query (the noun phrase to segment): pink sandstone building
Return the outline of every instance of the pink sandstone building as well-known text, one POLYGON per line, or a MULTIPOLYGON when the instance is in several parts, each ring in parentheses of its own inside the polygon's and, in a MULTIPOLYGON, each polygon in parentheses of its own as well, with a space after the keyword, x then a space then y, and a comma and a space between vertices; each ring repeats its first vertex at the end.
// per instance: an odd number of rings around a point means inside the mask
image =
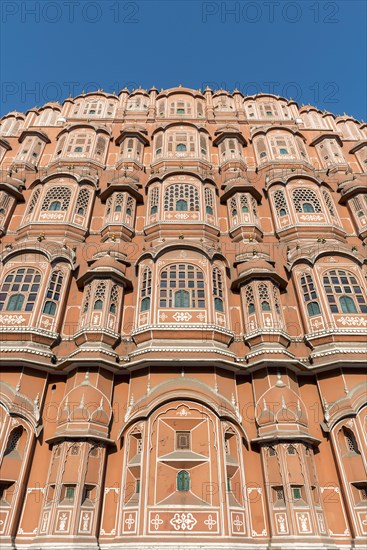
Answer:
POLYGON ((366 284, 367 202, 367 127, 350 116, 338 116, 276 96, 192 90, 180 86, 169 90, 122 90, 117 96, 98 91, 2 117, 0 128, 0 224, 1 246, 0 310, 0 429, 0 528, 2 549, 154 550, 243 549, 365 549, 367 532, 367 422, 366 371, 367 306, 366 284))

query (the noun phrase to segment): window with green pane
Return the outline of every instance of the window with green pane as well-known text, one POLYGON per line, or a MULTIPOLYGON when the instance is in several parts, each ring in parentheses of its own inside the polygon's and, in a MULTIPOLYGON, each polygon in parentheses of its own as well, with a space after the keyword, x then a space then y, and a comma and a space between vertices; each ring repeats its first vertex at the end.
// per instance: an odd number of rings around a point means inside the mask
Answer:
POLYGON ((161 271, 160 282, 160 300, 159 304, 161 308, 205 308, 205 294, 204 273, 196 266, 189 264, 173 264, 161 271))
POLYGON ((7 274, 1 286, 0 293, 0 311, 4 310, 9 311, 22 311, 31 312, 34 307, 40 287, 41 277, 40 273, 34 268, 22 268, 24 267, 13 270, 7 274))
POLYGON ((367 306, 365 293, 361 287, 357 278, 353 273, 345 270, 331 270, 323 274, 323 283, 330 309, 332 313, 346 313, 363 314, 367 313, 367 306))

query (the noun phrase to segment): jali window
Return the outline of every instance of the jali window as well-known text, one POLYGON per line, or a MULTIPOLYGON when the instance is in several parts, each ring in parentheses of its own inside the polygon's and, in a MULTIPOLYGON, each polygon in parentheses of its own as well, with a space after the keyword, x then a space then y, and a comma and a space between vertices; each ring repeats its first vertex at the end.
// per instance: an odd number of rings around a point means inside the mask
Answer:
POLYGON ((199 211, 199 194, 197 189, 195 186, 187 184, 173 184, 168 187, 165 192, 164 199, 164 211, 199 211))
POLYGON ((71 196, 71 189, 64 187, 58 186, 48 190, 42 204, 41 211, 66 211, 69 207, 71 196))
POLYGON ((302 189, 295 189, 293 192, 293 200, 296 212, 301 213, 305 213, 322 212, 322 208, 318 198, 316 194, 313 190, 301 188, 302 189))

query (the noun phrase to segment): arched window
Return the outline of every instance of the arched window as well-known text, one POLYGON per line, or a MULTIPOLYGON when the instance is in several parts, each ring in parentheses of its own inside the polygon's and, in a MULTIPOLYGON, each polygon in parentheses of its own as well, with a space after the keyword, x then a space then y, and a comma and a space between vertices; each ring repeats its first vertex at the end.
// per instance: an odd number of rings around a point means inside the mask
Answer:
POLYGON ((188 210, 188 206, 187 201, 183 199, 179 199, 176 203, 176 210, 179 211, 186 211, 188 210))
POLYGON ((143 273, 141 291, 141 300, 140 311, 148 311, 150 308, 150 304, 151 298, 150 300, 152 285, 152 273, 150 268, 146 266, 143 273))
POLYGON ((241 209, 243 213, 248 213, 249 211, 248 199, 246 195, 242 194, 241 195, 240 197, 241 209))
POLYGON ((174 307, 189 307, 190 303, 190 295, 188 291, 183 290, 179 290, 174 293, 174 307))
POLYGON ((237 205, 236 198, 234 197, 232 197, 230 201, 230 212, 232 217, 233 217, 237 216, 238 212, 237 209, 237 205))
POLYGON ((313 190, 305 188, 301 188, 293 190, 293 200, 296 212, 298 213, 307 212, 322 212, 322 208, 318 198, 316 194, 313 190))
POLYGON ((70 203, 71 195, 71 190, 67 187, 56 186, 56 187, 51 188, 47 191, 41 207, 41 211, 48 211, 52 210, 65 211, 68 209, 70 203))
POLYGON ((302 290, 304 303, 306 304, 307 311, 309 316, 312 316, 320 314, 320 307, 318 302, 318 298, 315 286, 311 274, 304 273, 301 277, 300 281, 302 290))
POLYGON ((177 477, 177 491, 189 491, 190 489, 190 476, 189 472, 183 470, 183 471, 178 472, 177 477))
POLYGON ((193 185, 187 184, 181 183, 183 184, 173 184, 168 187, 167 188, 164 195, 164 211, 175 211, 184 210, 195 211, 199 211, 199 194, 197 188, 193 185))
POLYGON ((76 200, 75 212, 79 214, 80 215, 84 215, 87 211, 89 203, 90 197, 90 192, 87 188, 83 188, 79 190, 77 201, 76 200))
POLYGON ((354 433, 350 430, 346 428, 343 428, 343 430, 347 452, 358 454, 360 454, 359 451, 356 439, 354 433))
POLYGON ((132 216, 134 205, 134 200, 131 196, 127 196, 126 209, 126 215, 128 216, 132 216))
POLYGON ((319 304, 316 302, 311 302, 307 304, 307 312, 310 317, 321 314, 319 304))
POLYGON ((82 308, 82 312, 85 313, 88 311, 90 301, 91 293, 91 284, 89 284, 86 288, 84 296, 84 300, 82 308))
POLYGON ((275 191, 273 198, 274 198, 274 204, 278 217, 280 217, 284 216, 288 214, 288 208, 284 191, 279 189, 279 190, 275 191))
POLYGON ((204 273, 196 266, 189 264, 173 264, 161 271, 160 288, 160 308, 182 307, 199 308, 205 308, 205 294, 204 273))
MULTIPOLYGON (((82 308, 83 313, 86 313, 90 307, 94 311, 99 311, 103 310, 106 297, 106 293, 107 283, 105 280, 97 280, 99 281, 94 281, 85 288, 84 300, 82 308)), ((108 311, 109 309, 109 305, 107 305, 108 311)))
POLYGON ((160 188, 156 187, 152 189, 150 195, 150 213, 151 215, 157 213, 158 209, 159 199, 159 189, 160 188))
POLYGON ((116 314, 118 301, 119 297, 119 289, 117 285, 113 285, 111 289, 110 296, 110 301, 109 312, 113 314, 116 314))
POLYGON ((21 294, 14 294, 14 295, 10 297, 7 307, 7 311, 21 311, 23 307, 23 304, 25 296, 21 294))
POLYGON ((142 312, 150 310, 150 297, 144 297, 141 302, 141 306, 140 311, 142 312))
POLYGON ((269 289, 268 284, 264 283, 260 283, 259 285, 258 283, 257 289, 262 311, 271 311, 269 289))
POLYGON ((105 137, 99 136, 97 139, 95 151, 96 156, 100 159, 102 159, 104 156, 107 146, 107 141, 105 137))
POLYGON ((49 207, 49 211, 60 211, 62 205, 60 201, 54 201, 50 203, 49 207))
POLYGON ((215 310, 219 312, 224 312, 224 309, 223 300, 220 298, 215 297, 214 300, 215 310))
POLYGON ((214 203, 213 194, 212 190, 207 187, 204 189, 205 209, 206 213, 212 215, 214 214, 214 203))
POLYGON ((155 141, 155 155, 157 156, 161 155, 162 151, 163 143, 163 134, 161 133, 157 135, 155 141))
POLYGON ((206 156, 207 154, 207 143, 206 136, 202 134, 200 136, 200 151, 203 156, 206 156))
POLYGON ((55 270, 51 275, 48 287, 46 293, 46 301, 43 309, 43 313, 50 315, 54 315, 56 311, 57 305, 60 299, 62 287, 64 276, 60 270, 55 270))
POLYGON ((213 289, 214 303, 215 311, 222 312, 224 311, 223 294, 223 283, 222 274, 219 268, 215 267, 212 273, 212 279, 213 289))
POLYGON ((343 296, 339 298, 339 302, 341 309, 343 313, 357 313, 357 309, 353 299, 351 297, 347 296, 343 296))
POLYGON ((55 303, 50 301, 46 301, 43 309, 43 313, 53 316, 55 314, 56 310, 56 305, 55 303))
POLYGON ((22 426, 19 426, 13 430, 12 431, 9 436, 6 448, 4 454, 4 456, 8 455, 13 452, 17 450, 17 447, 24 430, 22 426))
POLYGON ((344 270, 332 270, 325 273, 323 277, 323 282, 330 309, 332 313, 367 313, 367 307, 365 295, 357 279, 354 274, 344 270))
POLYGON ((34 268, 18 268, 7 274, 1 287, 0 294, 0 311, 4 310, 9 311, 22 311, 31 312, 34 307, 40 287, 41 277, 40 273, 34 268))
POLYGON ((247 307, 247 310, 249 314, 255 313, 255 300, 252 286, 251 285, 247 285, 245 291, 245 299, 247 307))
POLYGON ((187 149, 186 145, 181 143, 180 143, 176 145, 176 151, 181 152, 185 152, 187 149))
POLYGON ((331 216, 334 217, 335 217, 335 211, 332 197, 328 191, 324 189, 322 192, 324 198, 328 209, 331 216))
POLYGON ((103 308, 103 301, 100 299, 99 299, 94 302, 94 304, 93 309, 96 310, 102 310, 103 308))
POLYGON ((28 207, 27 214, 31 214, 36 206, 39 199, 40 193, 40 188, 36 188, 33 193, 28 207))

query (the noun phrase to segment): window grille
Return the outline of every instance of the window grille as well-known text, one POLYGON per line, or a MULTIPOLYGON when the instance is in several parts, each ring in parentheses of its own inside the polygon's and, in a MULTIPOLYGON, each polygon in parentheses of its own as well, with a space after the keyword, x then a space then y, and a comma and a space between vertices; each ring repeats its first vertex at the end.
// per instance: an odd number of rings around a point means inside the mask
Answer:
POLYGON ((330 309, 332 313, 367 313, 367 306, 365 296, 357 279, 354 274, 343 270, 332 270, 325 273, 323 277, 323 283, 330 309))
POLYGON ((318 298, 316 290, 312 276, 310 274, 304 273, 301 277, 300 281, 302 290, 304 303, 306 304, 307 311, 309 316, 320 315, 320 307, 318 302, 318 298))
POLYGON ((252 211, 253 214, 256 219, 257 216, 257 203, 254 197, 250 196, 252 211))
POLYGON ((105 296, 107 284, 106 281, 98 281, 96 284, 95 288, 94 297, 94 309, 102 309, 102 307, 100 307, 96 307, 96 304, 102 302, 103 307, 103 303, 105 296))
POLYGON ((289 445, 287 448, 287 453, 290 455, 296 455, 296 450, 294 446, 293 445, 289 445))
POLYGON ((187 210, 192 211, 199 211, 199 194, 197 189, 195 186, 188 184, 173 184, 168 187, 165 192, 164 199, 164 210, 167 211, 187 210))
POLYGON ((84 188, 79 191, 77 200, 75 208, 75 212, 81 215, 85 215, 87 211, 89 202, 90 195, 90 191, 88 189, 84 188))
POLYGON ((176 448, 179 450, 189 450, 190 448, 190 432, 184 431, 180 431, 176 432, 176 448))
POLYGON ((230 205, 230 210, 231 216, 236 217, 238 213, 237 208, 237 202, 235 197, 231 197, 229 205, 230 205))
POLYGON ((279 290, 276 286, 273 286, 273 296, 275 308, 278 315, 281 315, 281 310, 282 312, 281 306, 279 290))
POLYGON ((213 291, 215 310, 220 312, 224 312, 223 293, 223 283, 222 274, 219 268, 215 267, 213 270, 212 275, 213 291))
POLYGON ((260 138, 262 139, 258 139, 257 144, 257 149, 259 156, 260 159, 265 159, 267 156, 267 152, 265 143, 264 139, 260 138))
POLYGON ((247 285, 245 288, 245 299, 247 308, 247 312, 250 314, 255 312, 255 300, 252 285, 247 285))
POLYGON ((331 196, 329 192, 325 190, 323 190, 322 193, 326 203, 328 209, 331 216, 335 218, 335 214, 333 202, 331 196))
POLYGON ((245 213, 249 212, 249 209, 248 198, 245 194, 241 194, 240 196, 240 200, 241 208, 242 212, 245 213))
POLYGON ((88 284, 86 288, 84 297, 82 309, 83 313, 86 313, 88 310, 90 301, 91 293, 91 284, 88 284))
POLYGON ((52 202, 56 201, 60 202, 60 206, 59 210, 64 211, 68 209, 70 203, 71 197, 71 189, 65 187, 57 186, 48 190, 42 204, 41 209, 43 211, 49 211, 52 202))
POLYGON ((150 301, 152 286, 152 273, 150 268, 146 267, 143 272, 141 290, 141 306, 140 311, 146 311, 150 309, 150 301))
POLYGON ((95 153, 98 158, 103 159, 107 144, 107 142, 105 138, 100 136, 100 137, 97 138, 95 153))
POLYGON ((354 434, 349 430, 345 429, 344 431, 345 441, 347 448, 348 452, 358 453, 359 455, 359 452, 356 440, 354 434))
POLYGON ((160 188, 156 187, 152 189, 150 195, 150 214, 154 214, 158 212, 159 200, 159 189, 160 188))
POLYGON ((293 190, 293 198, 295 209, 297 213, 310 212, 315 212, 319 213, 323 211, 320 203, 315 192, 310 189, 303 188, 293 190))
POLYGON ((5 192, 0 192, 0 215, 4 215, 8 209, 9 206, 11 201, 11 196, 9 195, 5 192))
POLYGON ((205 308, 205 292, 204 273, 196 266, 189 264, 175 264, 166 268, 161 272, 160 287, 160 308, 184 307, 197 308, 205 308))
POLYGON ((33 310, 38 294, 40 288, 41 276, 39 272, 33 268, 18 268, 7 274, 1 287, 0 296, 0 311, 4 310, 9 311, 23 311, 30 312, 33 310))
POLYGON ((22 426, 18 426, 17 428, 13 429, 9 436, 6 449, 4 453, 4 457, 5 456, 16 450, 20 439, 22 435, 24 430, 22 426))
POLYGON ((212 215, 214 214, 214 203, 213 194, 212 190, 207 187, 204 189, 204 193, 205 205, 206 213, 212 215))
POLYGON ((57 270, 52 273, 50 278, 49 285, 46 292, 46 299, 43 311, 44 313, 53 315, 55 313, 57 305, 60 299, 61 292, 64 276, 60 270, 57 270))
POLYGON ((115 314, 117 309, 119 297, 119 290, 118 285, 113 285, 111 290, 110 297, 110 312, 115 314))
POLYGON ((134 200, 132 197, 128 196, 127 198, 126 209, 126 213, 128 216, 132 216, 134 205, 134 200))
POLYGON ((281 217, 285 215, 289 214, 288 208, 286 200, 284 191, 282 190, 276 190, 273 196, 274 202, 274 203, 278 218, 279 217, 281 217))

